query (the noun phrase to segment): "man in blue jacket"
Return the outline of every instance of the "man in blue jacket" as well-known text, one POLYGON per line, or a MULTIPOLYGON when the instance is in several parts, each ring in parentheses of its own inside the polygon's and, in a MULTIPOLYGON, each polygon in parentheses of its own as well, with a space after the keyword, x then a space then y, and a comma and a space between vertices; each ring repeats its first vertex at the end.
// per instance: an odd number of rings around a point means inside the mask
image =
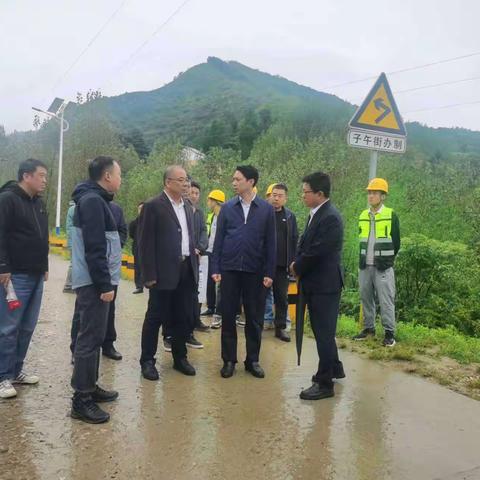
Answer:
POLYGON ((72 417, 90 423, 102 423, 109 420, 109 414, 100 408, 97 403, 115 400, 118 396, 118 392, 106 391, 97 385, 100 350, 105 338, 108 322, 109 307, 114 298, 115 286, 119 284, 122 252, 118 227, 109 205, 121 184, 121 170, 119 165, 112 157, 98 156, 89 163, 89 181, 80 183, 74 190, 72 197, 76 204, 73 221, 72 238, 72 286, 77 295, 77 306, 79 317, 79 324, 74 353, 74 368, 71 383, 74 390, 71 413, 72 417))
POLYGON ((276 265, 276 237, 274 209, 271 205, 257 196, 253 190, 258 181, 259 175, 255 167, 248 165, 238 166, 234 174, 232 183, 236 196, 225 204, 219 214, 212 258, 212 277, 216 283, 221 281, 220 288, 222 303, 222 357, 224 365, 220 372, 223 378, 232 377, 237 361, 237 334, 235 318, 241 297, 246 319, 245 331, 247 352, 245 363, 245 369, 257 378, 263 378, 265 374, 259 363, 266 290, 272 286, 276 265))

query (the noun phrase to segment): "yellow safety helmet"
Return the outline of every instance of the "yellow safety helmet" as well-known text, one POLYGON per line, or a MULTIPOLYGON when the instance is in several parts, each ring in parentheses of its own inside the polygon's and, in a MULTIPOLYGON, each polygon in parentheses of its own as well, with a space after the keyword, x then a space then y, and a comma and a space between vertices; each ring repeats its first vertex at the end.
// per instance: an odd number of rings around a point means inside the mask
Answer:
POLYGON ((217 190, 213 190, 209 193, 208 198, 217 201, 221 203, 225 203, 225 201, 226 197, 224 192, 220 190, 216 189, 217 190))
POLYGON ((388 189, 389 189, 388 183, 385 179, 381 178, 373 178, 369 183, 366 190, 369 191, 382 191, 386 193, 388 193, 388 189))
POLYGON ((277 183, 273 183, 269 185, 266 191, 266 196, 271 195, 274 187, 276 184, 277 183))

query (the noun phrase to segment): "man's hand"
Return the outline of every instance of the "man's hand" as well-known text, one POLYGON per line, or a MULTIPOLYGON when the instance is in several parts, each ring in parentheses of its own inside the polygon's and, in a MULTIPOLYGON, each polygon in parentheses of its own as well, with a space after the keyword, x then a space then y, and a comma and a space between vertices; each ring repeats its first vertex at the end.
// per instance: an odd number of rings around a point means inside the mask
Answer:
POLYGON ((200 250, 196 248, 195 249, 195 254, 198 256, 202 255, 201 254, 200 250))
POLYGON ((214 274, 213 273, 212 278, 215 283, 219 283, 221 280, 221 274, 214 274))
POLYGON ((113 301, 114 297, 114 290, 112 290, 112 291, 104 293, 103 292, 100 296, 100 299, 104 302, 109 303, 113 301))
POLYGON ((273 283, 273 279, 269 277, 264 277, 263 281, 263 285, 267 288, 269 288, 271 287, 273 283))
POLYGON ((44 280, 45 282, 48 281, 49 277, 49 272, 45 272, 44 276, 44 280))
POLYGON ((11 277, 11 273, 3 273, 5 274, 0 274, 0 285, 3 285, 6 289, 9 281, 10 281, 11 277))
POLYGON ((149 282, 145 282, 145 286, 148 288, 149 288, 153 287, 156 283, 156 281, 147 281, 149 282))

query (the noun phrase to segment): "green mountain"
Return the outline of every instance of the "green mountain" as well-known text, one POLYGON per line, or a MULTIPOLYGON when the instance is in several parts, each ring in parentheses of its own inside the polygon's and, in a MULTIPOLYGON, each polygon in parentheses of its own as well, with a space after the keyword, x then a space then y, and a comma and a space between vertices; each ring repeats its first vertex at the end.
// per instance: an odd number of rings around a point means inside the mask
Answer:
MULTIPOLYGON (((234 61, 227 62, 210 56, 206 63, 199 64, 181 73, 170 83, 158 89, 146 92, 133 92, 114 97, 104 97, 95 101, 103 105, 115 125, 130 143, 134 144, 142 157, 146 145, 147 151, 158 140, 175 138, 198 148, 206 149, 210 146, 230 146, 241 149, 241 122, 253 111, 261 114, 256 120, 257 135, 262 132, 262 122, 266 121, 266 127, 275 122, 288 123, 294 133, 302 139, 331 131, 344 132, 348 122, 356 107, 334 95, 320 92, 280 77, 253 69, 234 61)), ((454 152, 465 153, 480 153, 480 132, 457 128, 430 128, 415 122, 406 124, 410 145, 415 145, 430 155, 439 156, 454 152)))
POLYGON ((209 57, 206 63, 199 64, 180 74, 170 83, 154 91, 126 93, 120 96, 101 99, 115 123, 125 133, 135 128, 141 131, 147 144, 151 145, 159 138, 174 136, 197 147, 202 147, 202 141, 208 127, 214 119, 231 123, 240 122, 249 110, 269 107, 275 119, 302 110, 312 111, 316 110, 327 120, 331 127, 341 126, 350 116, 354 109, 350 104, 333 95, 319 92, 282 78, 255 70, 233 61, 225 62, 217 58, 209 57))

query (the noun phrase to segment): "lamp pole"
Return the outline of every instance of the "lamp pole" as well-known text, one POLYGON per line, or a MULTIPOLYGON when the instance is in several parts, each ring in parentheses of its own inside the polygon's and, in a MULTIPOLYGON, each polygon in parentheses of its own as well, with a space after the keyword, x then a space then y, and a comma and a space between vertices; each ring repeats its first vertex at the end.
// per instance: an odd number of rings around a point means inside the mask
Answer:
POLYGON ((56 118, 60 123, 59 151, 58 174, 57 190, 56 211, 56 220, 55 225, 56 235, 59 236, 60 234, 61 218, 60 220, 61 212, 62 182, 63 162, 63 141, 64 133, 69 130, 69 125, 68 121, 64 119, 64 111, 67 104, 64 102, 56 114, 33 107, 31 108, 34 110, 42 113, 52 118, 56 118))

